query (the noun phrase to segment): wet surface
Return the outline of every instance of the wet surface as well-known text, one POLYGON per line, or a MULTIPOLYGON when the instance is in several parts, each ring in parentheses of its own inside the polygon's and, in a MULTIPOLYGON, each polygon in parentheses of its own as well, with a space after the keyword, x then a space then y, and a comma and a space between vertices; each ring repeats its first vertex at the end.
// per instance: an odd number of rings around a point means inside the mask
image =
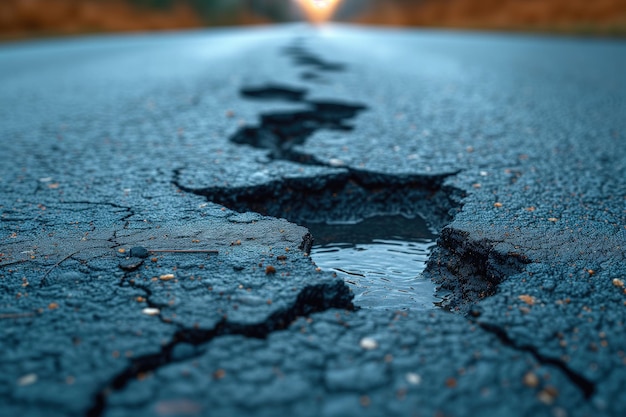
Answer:
POLYGON ((436 239, 423 219, 416 217, 411 219, 397 214, 396 216, 376 216, 352 223, 328 223, 306 224, 316 240, 310 255, 316 264, 323 270, 334 271, 350 286, 355 295, 354 305, 364 308, 399 310, 432 310, 440 299, 435 296, 436 287, 432 281, 421 276, 436 239))

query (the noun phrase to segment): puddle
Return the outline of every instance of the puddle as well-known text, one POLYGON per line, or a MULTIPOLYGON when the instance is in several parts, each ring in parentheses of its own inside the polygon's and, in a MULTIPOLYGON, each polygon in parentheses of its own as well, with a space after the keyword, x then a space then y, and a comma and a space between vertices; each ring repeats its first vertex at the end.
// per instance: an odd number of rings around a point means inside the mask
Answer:
POLYGON ((436 237, 429 229, 425 221, 419 217, 411 218, 398 215, 370 217, 357 223, 321 224, 306 224, 316 240, 310 255, 321 270, 335 271, 352 289, 355 295, 354 304, 363 308, 399 310, 429 310, 437 308, 435 304, 442 300, 435 296, 435 285, 432 281, 421 276, 431 251, 435 245, 436 237))

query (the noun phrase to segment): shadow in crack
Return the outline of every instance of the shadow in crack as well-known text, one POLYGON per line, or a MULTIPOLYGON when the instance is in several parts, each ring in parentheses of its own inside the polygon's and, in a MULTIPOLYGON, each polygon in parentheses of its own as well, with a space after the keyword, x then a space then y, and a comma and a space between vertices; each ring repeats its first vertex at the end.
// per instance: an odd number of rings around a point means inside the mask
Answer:
POLYGON ((339 131, 349 131, 354 128, 347 123, 368 107, 364 105, 325 101, 306 100, 306 90, 274 85, 269 85, 264 87, 254 88, 245 88, 241 90, 242 96, 250 99, 277 100, 294 103, 301 103, 306 105, 308 109, 262 114, 259 125, 250 127, 244 127, 238 131, 231 137, 231 141, 237 144, 243 144, 262 149, 268 149, 270 158, 288 160, 308 164, 315 163, 310 156, 294 150, 295 146, 304 144, 307 139, 317 131, 323 129, 339 131))

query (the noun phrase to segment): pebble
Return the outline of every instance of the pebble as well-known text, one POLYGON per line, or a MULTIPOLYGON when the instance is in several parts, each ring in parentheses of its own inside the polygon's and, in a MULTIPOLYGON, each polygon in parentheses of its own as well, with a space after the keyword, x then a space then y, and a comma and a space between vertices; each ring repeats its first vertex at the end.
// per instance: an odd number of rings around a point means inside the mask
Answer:
POLYGON ((370 337, 366 337, 360 340, 360 346, 362 349, 369 350, 373 350, 377 348, 378 348, 378 342, 374 339, 370 337))
POLYGON ((405 377, 407 382, 412 385, 419 385, 421 382, 421 376, 415 373, 411 372, 410 372, 405 375, 405 377))
POLYGON ((32 373, 23 376, 18 379, 17 384, 20 386, 25 386, 33 384, 37 381, 38 377, 36 374, 32 373))
POLYGON ((160 314, 160 310, 157 308, 148 307, 143 309, 142 308, 142 313, 146 315, 153 316, 159 315, 160 314))
POLYGON ((525 374, 523 378, 523 382, 527 387, 534 388, 538 386, 540 381, 539 380, 538 376, 534 373, 529 371, 525 374))

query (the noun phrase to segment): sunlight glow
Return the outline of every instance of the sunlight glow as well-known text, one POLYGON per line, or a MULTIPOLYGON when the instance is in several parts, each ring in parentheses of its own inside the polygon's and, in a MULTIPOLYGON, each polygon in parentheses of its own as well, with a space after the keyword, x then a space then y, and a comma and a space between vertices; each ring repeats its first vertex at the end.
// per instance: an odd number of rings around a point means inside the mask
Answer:
POLYGON ((330 19, 339 4, 341 0, 295 0, 304 11, 309 21, 316 24, 320 24, 330 19))

